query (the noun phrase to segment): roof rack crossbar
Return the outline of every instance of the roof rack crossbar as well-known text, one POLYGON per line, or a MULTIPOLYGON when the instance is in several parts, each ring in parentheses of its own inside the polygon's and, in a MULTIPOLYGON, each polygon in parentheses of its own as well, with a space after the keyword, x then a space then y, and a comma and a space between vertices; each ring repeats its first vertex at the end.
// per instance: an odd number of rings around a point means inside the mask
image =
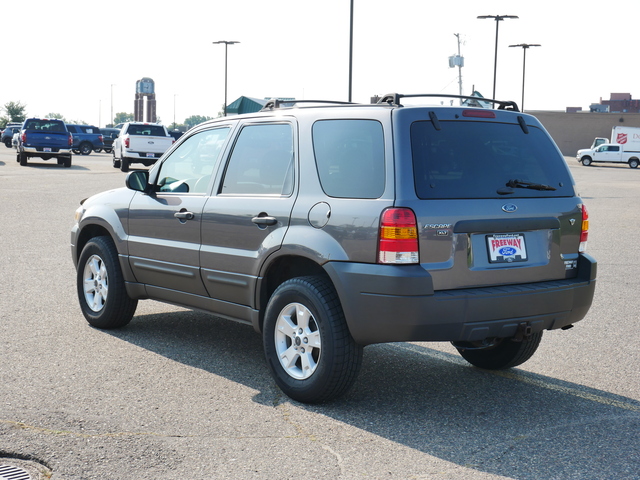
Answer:
POLYGON ((384 95, 376 102, 379 104, 387 103, 386 104, 401 106, 400 100, 403 98, 430 97, 452 98, 470 100, 480 101, 489 103, 498 104, 498 109, 503 110, 512 110, 518 112, 520 111, 517 105, 514 101, 505 101, 480 97, 472 96, 453 95, 445 94, 406 94, 393 93, 384 95))
POLYGON ((278 109, 284 107, 289 107, 299 103, 316 103, 325 104, 348 105, 355 105, 354 102, 339 101, 323 100, 288 100, 272 99, 267 101, 261 111, 264 111, 278 109))

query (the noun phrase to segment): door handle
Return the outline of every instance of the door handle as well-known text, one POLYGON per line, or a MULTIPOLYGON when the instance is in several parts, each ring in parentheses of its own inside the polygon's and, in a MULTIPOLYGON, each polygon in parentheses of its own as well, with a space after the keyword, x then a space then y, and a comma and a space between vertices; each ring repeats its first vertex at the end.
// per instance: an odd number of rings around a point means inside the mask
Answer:
POLYGON ((277 222, 277 218, 269 216, 256 216, 251 219, 252 222, 260 226, 269 226, 276 225, 278 221, 277 222))
POLYGON ((195 216, 192 212, 186 211, 182 211, 174 213, 174 217, 179 219, 182 220, 192 220, 195 216))

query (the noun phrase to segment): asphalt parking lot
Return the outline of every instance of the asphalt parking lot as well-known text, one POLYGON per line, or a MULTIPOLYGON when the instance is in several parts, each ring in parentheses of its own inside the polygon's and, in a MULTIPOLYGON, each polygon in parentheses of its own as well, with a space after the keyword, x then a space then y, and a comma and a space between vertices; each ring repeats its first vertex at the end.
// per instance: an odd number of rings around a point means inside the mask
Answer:
POLYGON ((536 355, 521 367, 504 372, 488 372, 468 366, 449 344, 407 343, 367 346, 362 369, 354 388, 342 400, 326 405, 306 406, 285 398, 268 375, 260 338, 251 328, 204 314, 150 301, 141 302, 130 325, 119 331, 101 331, 89 327, 81 314, 75 291, 75 272, 70 256, 69 235, 78 201, 94 193, 124 185, 124 174, 112 167, 110 154, 74 155, 71 169, 35 159, 23 168, 15 160, 15 150, 0 147, 0 465, 28 461, 50 470, 52 480, 205 479, 640 479, 640 339, 634 332, 639 323, 640 258, 637 253, 640 236, 640 170, 621 165, 584 167, 566 158, 590 214, 589 252, 599 261, 596 297, 587 318, 568 331, 546 332, 536 355))

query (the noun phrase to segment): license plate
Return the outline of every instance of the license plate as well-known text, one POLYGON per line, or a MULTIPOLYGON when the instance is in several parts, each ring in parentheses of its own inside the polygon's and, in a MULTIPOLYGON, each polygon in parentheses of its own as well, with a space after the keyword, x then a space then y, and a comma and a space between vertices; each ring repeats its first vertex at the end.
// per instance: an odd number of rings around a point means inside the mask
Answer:
POLYGON ((155 154, 153 153, 147 153, 146 156, 148 158, 155 158, 155 154))
POLYGON ((501 263, 522 262, 527 260, 527 253, 525 243, 525 239, 523 234, 494 234, 486 237, 490 263, 501 263))
POLYGON ((52 152, 52 149, 49 147, 43 147, 43 151, 46 152, 52 152))

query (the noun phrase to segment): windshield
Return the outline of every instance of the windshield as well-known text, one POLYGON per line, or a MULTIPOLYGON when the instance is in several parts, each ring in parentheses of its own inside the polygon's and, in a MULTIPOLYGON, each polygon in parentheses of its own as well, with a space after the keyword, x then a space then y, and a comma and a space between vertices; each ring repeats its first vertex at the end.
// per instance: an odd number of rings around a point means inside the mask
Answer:
POLYGON ((546 133, 538 128, 529 126, 529 133, 525 133, 519 124, 509 124, 493 122, 441 121, 438 131, 430 121, 418 121, 411 125, 411 142, 416 192, 419 198, 428 199, 462 198, 549 197, 574 196, 573 183, 563 158, 546 133))

